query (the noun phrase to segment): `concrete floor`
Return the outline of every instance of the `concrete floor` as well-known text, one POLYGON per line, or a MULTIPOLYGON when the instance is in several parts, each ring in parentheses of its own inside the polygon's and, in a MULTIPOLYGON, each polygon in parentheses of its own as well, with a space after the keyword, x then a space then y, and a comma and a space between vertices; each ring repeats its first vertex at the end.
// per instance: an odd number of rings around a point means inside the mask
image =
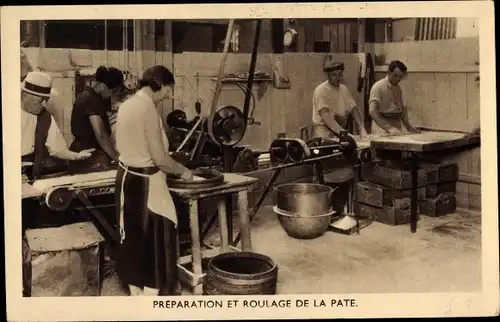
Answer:
MULTIPOLYGON (((374 222, 360 231, 359 235, 345 235, 329 232, 314 240, 299 240, 289 237, 282 228, 270 206, 263 206, 252 222, 252 235, 253 251, 267 255, 277 263, 279 270, 277 290, 278 294, 322 293, 326 294, 345 293, 459 292, 468 292, 479 291, 481 287, 481 218, 479 213, 459 212, 439 218, 432 218, 421 216, 417 233, 411 234, 409 225, 393 227, 374 222)), ((114 275, 105 281, 103 287, 103 296, 120 296, 126 295, 114 275)), ((218 232, 216 228, 206 241, 218 245, 218 232)), ((189 295, 189 291, 185 289, 184 294, 189 295)))

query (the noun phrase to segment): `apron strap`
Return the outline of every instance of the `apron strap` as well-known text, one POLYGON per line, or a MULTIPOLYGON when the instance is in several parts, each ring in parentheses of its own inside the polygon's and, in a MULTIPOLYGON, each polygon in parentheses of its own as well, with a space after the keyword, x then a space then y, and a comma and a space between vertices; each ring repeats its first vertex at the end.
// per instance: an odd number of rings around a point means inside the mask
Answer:
POLYGON ((47 153, 47 150, 45 145, 47 140, 49 129, 51 125, 52 119, 50 113, 45 109, 41 114, 37 115, 37 120, 35 134, 34 162, 32 175, 35 180, 41 173, 43 165, 43 161, 47 153))

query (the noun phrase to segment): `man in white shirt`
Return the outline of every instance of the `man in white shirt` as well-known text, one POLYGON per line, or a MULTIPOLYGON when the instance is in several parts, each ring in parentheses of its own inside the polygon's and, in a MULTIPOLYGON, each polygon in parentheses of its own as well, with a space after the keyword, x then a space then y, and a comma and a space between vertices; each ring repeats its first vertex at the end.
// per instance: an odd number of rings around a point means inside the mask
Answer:
MULTIPOLYGON (((344 64, 339 62, 327 61, 322 69, 326 74, 327 80, 317 86, 313 93, 313 107, 312 120, 314 127, 314 136, 322 138, 336 138, 336 134, 343 130, 347 130, 348 126, 347 121, 349 114, 352 115, 360 130, 361 137, 367 136, 358 107, 349 90, 342 82, 343 80, 344 64)), ((334 209, 338 214, 342 214, 347 203, 354 173, 351 165, 335 169, 332 171, 328 171, 328 164, 325 164, 326 168, 324 178, 326 183, 337 188, 334 194, 334 209)))
POLYGON ((36 177, 40 176, 45 172, 44 169, 50 168, 55 164, 54 158, 65 160, 79 160, 88 158, 91 154, 91 151, 84 151, 77 153, 68 150, 68 146, 53 117, 46 108, 53 92, 52 87, 52 79, 49 74, 36 71, 28 73, 21 85, 21 150, 22 162, 33 162, 33 171, 32 176, 36 177))
POLYGON ((372 87, 370 91, 369 108, 369 112, 372 119, 372 133, 377 135, 389 133, 394 134, 400 133, 405 131, 415 133, 420 131, 409 122, 408 109, 403 100, 403 93, 399 83, 403 79, 407 72, 407 68, 405 64, 400 61, 396 60, 390 62, 386 77, 376 82, 372 87))

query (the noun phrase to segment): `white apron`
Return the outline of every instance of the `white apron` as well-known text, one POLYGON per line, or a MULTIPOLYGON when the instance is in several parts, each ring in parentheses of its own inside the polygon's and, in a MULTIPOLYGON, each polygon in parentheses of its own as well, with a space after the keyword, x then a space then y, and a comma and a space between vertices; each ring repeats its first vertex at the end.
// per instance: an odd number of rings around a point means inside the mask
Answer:
POLYGON ((175 225, 176 228, 178 224, 176 209, 166 182, 166 176, 164 172, 159 171, 152 175, 139 173, 130 170, 120 162, 119 164, 125 171, 122 181, 120 201, 120 228, 121 242, 123 242, 125 238, 124 221, 124 194, 123 190, 126 176, 130 174, 149 178, 149 183, 147 201, 148 209, 153 212, 172 221, 175 225))

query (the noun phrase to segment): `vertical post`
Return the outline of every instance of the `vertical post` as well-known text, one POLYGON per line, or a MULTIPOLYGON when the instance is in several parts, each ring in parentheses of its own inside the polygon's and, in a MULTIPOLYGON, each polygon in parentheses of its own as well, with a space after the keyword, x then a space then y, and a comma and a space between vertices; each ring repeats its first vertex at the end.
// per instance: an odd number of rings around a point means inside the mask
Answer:
POLYGON ((249 216, 248 207, 248 190, 243 190, 238 193, 238 208, 240 224, 242 251, 251 251, 252 247, 251 242, 251 236, 249 216))
POLYGON ((411 194, 411 232, 414 233, 417 231, 418 211, 418 157, 416 153, 410 152, 411 176, 412 187, 411 194))
POLYGON ((392 19, 387 19, 387 20, 384 25, 384 42, 387 43, 391 42, 393 41, 392 36, 392 19))
POLYGON ((361 53, 365 52, 366 31, 366 19, 358 19, 358 53, 361 53))
MULTIPOLYGON (((227 222, 228 236, 230 240, 233 240, 233 195, 228 193, 225 197, 227 217, 227 222)), ((232 149, 233 148, 221 145, 221 150, 223 157, 223 168, 225 173, 233 172, 234 157, 232 149)))
POLYGON ((229 251, 229 239, 228 232, 226 204, 224 199, 220 199, 218 204, 219 220, 219 226, 221 242, 221 252, 225 253, 229 251))
POLYGON ((108 46, 107 48, 108 40, 108 31, 107 20, 104 20, 104 54, 105 56, 104 61, 104 65, 107 66, 108 66, 108 46))
MULTIPOLYGON (((192 266, 193 272, 196 278, 199 278, 202 274, 202 260, 200 234, 199 224, 198 217, 198 200, 189 200, 189 213, 191 236, 192 266)), ((193 293, 196 295, 201 295, 203 290, 203 285, 199 284, 194 286, 193 293)))
POLYGON ((41 48, 45 48, 46 46, 46 25, 45 20, 40 20, 39 23, 39 47, 41 48))

